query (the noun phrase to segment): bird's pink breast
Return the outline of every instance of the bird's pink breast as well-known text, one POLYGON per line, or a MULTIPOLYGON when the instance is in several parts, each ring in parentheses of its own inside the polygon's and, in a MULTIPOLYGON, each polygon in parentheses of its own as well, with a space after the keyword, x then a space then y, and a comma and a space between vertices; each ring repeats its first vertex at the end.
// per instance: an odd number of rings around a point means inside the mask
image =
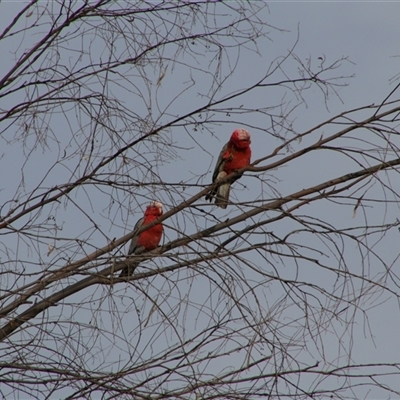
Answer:
POLYGON ((251 157, 251 150, 249 146, 245 149, 237 149, 233 147, 230 151, 230 156, 227 157, 223 170, 228 174, 233 172, 248 165, 249 165, 251 157))
MULTIPOLYGON (((156 224, 156 225, 145 231, 140 234, 138 240, 138 247, 144 247, 146 251, 152 250, 156 248, 159 244, 163 233, 163 228, 162 224, 156 224)), ((145 217, 143 224, 149 223, 153 221, 160 216, 151 214, 145 217)))

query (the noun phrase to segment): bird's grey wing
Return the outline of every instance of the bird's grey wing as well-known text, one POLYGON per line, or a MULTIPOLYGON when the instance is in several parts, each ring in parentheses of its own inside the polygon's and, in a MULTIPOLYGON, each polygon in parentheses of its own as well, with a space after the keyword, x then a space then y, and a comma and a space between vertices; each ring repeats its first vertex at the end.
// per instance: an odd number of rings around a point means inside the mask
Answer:
MULTIPOLYGON (((222 176, 219 176, 223 170, 224 169, 224 165, 226 161, 223 157, 224 154, 228 149, 229 142, 225 144, 220 153, 213 173, 212 180, 213 183, 217 181, 222 176)), ((212 201, 213 197, 217 194, 217 188, 213 188, 205 197, 205 199, 208 200, 212 201)))
POLYGON ((222 149, 217 160, 217 161, 214 172, 213 173, 212 181, 215 182, 217 179, 219 172, 223 169, 223 165, 225 162, 225 160, 223 158, 224 153, 228 150, 228 147, 229 143, 226 143, 222 149))
POLYGON ((134 230, 134 235, 131 241, 130 245, 127 256, 128 255, 134 254, 137 249, 138 236, 137 233, 142 226, 144 222, 144 218, 140 218, 135 225, 134 230))
MULTIPOLYGON (((127 255, 135 254, 138 250, 137 244, 138 240, 138 236, 137 233, 142 226, 144 221, 144 217, 140 219, 139 219, 135 225, 133 232, 134 232, 134 235, 131 241, 129 249, 127 255)), ((129 264, 121 270, 120 277, 128 277, 132 276, 134 271, 139 263, 135 263, 131 262, 129 264)))

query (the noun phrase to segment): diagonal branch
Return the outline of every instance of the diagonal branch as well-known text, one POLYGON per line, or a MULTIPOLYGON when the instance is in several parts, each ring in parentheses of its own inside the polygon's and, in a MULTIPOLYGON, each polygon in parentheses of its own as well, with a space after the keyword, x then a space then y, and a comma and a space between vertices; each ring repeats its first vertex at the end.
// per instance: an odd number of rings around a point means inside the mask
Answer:
MULTIPOLYGON (((299 200, 311 194, 316 193, 346 182, 356 179, 369 176, 382 170, 390 169, 400 164, 400 158, 387 162, 381 163, 371 167, 359 170, 325 182, 307 189, 302 190, 283 198, 272 201, 236 217, 215 225, 212 227, 201 231, 193 235, 175 240, 166 245, 161 248, 160 253, 185 245, 191 242, 208 236, 225 228, 236 224, 256 215, 269 210, 279 209, 285 204, 295 200, 299 200)), ((35 304, 3 326, 0 330, 0 341, 2 341, 19 328, 23 324, 50 307, 55 305, 59 301, 92 285, 98 283, 102 283, 107 276, 112 272, 123 268, 127 261, 120 263, 116 266, 107 267, 98 274, 91 276, 65 288, 35 304)), ((70 271, 89 262, 110 251, 114 248, 128 240, 132 236, 132 232, 94 252, 88 256, 56 272, 50 279, 43 283, 44 287, 64 275, 66 270, 70 271)), ((193 203, 204 195, 210 189, 208 187, 154 221, 142 227, 141 232, 166 219, 193 203)), ((5 315, 10 311, 19 305, 17 300, 12 306, 0 310, 0 315, 5 315)), ((31 293, 20 296, 20 300, 25 297, 29 297, 31 293)), ((36 290, 39 289, 40 284, 36 286, 36 290)))

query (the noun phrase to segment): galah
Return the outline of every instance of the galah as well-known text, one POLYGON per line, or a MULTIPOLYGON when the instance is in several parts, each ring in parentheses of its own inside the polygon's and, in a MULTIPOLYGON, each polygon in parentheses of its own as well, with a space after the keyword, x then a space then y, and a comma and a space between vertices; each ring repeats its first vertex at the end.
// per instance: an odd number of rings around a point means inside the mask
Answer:
MULTIPOLYGON (((148 251, 154 250, 159 245, 163 231, 163 225, 159 223, 142 232, 138 235, 137 233, 142 226, 153 221, 163 214, 162 203, 153 200, 147 207, 143 217, 135 224, 134 231, 135 234, 132 239, 130 245, 127 255, 138 255, 148 251)), ((132 263, 132 261, 130 266, 126 266, 121 272, 120 277, 124 277, 131 276, 139 263, 132 263)))
MULTIPOLYGON (((232 134, 230 140, 223 148, 219 156, 212 178, 214 183, 237 170, 250 164, 251 154, 250 141, 250 133, 244 129, 236 129, 232 134)), ((206 195, 206 200, 212 201, 214 196, 216 205, 224 209, 227 207, 228 203, 231 184, 241 177, 237 176, 227 182, 214 188, 211 192, 206 195)))

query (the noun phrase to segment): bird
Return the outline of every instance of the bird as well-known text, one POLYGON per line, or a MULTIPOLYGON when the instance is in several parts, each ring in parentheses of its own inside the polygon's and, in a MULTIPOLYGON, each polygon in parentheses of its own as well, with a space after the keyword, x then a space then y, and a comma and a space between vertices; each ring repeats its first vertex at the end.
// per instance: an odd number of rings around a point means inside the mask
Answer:
MULTIPOLYGON (((251 150, 250 146, 251 142, 250 137, 250 133, 245 129, 241 128, 234 130, 228 143, 225 144, 218 158, 212 178, 213 183, 223 178, 237 170, 242 168, 250 164, 251 156, 251 150)), ((240 178, 240 176, 236 176, 227 182, 221 185, 215 187, 204 197, 211 202, 215 196, 215 204, 223 209, 227 208, 229 198, 230 188, 233 182, 240 178)))
MULTIPOLYGON (((154 250, 159 245, 163 232, 163 225, 159 223, 142 232, 138 235, 137 233, 142 226, 153 221, 163 214, 163 204, 157 201, 152 201, 147 207, 143 217, 139 220, 137 222, 134 228, 134 235, 131 241, 127 256, 141 254, 147 251, 154 250)), ((131 262, 129 266, 124 267, 120 274, 120 277, 127 277, 131 276, 136 268, 139 264, 139 262, 135 263, 131 262)))

